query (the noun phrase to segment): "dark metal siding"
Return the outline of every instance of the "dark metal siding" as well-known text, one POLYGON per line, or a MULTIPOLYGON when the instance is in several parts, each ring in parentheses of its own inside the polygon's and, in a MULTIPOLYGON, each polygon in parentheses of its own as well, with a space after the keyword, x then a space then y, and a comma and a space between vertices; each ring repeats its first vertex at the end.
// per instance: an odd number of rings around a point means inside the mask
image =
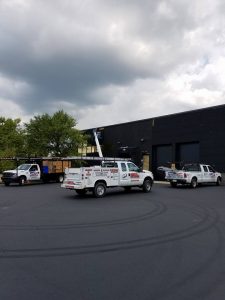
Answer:
POLYGON ((163 117, 155 118, 153 130, 152 134, 153 138, 153 145, 157 145, 169 143, 173 143, 173 160, 176 161, 177 157, 176 149, 178 144, 195 142, 199 143, 199 161, 215 165, 216 169, 225 172, 225 105, 218 106, 194 111, 192 111, 163 117))
POLYGON ((136 162, 136 163, 140 164, 143 152, 149 152, 151 148, 152 144, 151 127, 151 120, 144 120, 142 121, 132 122, 128 123, 109 126, 104 128, 104 148, 105 152, 104 155, 115 156, 120 155, 122 151, 127 152, 127 157, 132 156, 136 162))
POLYGON ((196 142, 199 146, 199 161, 202 162, 212 164, 221 172, 225 172, 225 105, 218 106, 192 111, 154 118, 104 127, 104 155, 117 156, 122 147, 130 148, 134 153, 136 150, 136 160, 141 159, 141 154, 143 151, 150 152, 151 166, 153 162, 152 157, 154 148, 165 145, 171 145, 172 149, 172 161, 176 161, 179 156, 177 150, 180 144, 191 143, 196 142))

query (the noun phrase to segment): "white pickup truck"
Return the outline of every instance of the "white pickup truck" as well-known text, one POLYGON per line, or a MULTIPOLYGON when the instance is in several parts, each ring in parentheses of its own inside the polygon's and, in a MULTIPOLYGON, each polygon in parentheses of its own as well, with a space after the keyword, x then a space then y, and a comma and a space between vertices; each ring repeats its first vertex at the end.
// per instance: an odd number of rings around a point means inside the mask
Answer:
POLYGON ((214 183, 219 186, 221 184, 222 178, 221 173, 216 172, 210 165, 204 164, 187 164, 181 169, 183 170, 171 170, 166 172, 166 174, 165 179, 170 182, 171 186, 176 188, 177 184, 187 184, 191 186, 192 188, 196 188, 198 184, 199 185, 204 183, 208 184, 210 183, 214 183))
POLYGON ((153 184, 154 179, 152 172, 139 169, 134 163, 127 161, 116 161, 114 162, 102 162, 101 166, 86 167, 76 168, 67 168, 65 171, 65 178, 61 187, 66 189, 75 190, 78 194, 83 195, 88 191, 92 191, 95 197, 104 197, 107 188, 116 187, 122 187, 128 190, 132 187, 137 187, 142 188, 144 192, 150 192, 153 184))

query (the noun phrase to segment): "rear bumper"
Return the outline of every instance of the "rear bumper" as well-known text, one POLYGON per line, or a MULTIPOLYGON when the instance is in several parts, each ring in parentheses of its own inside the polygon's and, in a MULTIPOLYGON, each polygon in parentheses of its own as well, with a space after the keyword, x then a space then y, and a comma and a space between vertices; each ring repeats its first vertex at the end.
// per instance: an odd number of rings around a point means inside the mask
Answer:
POLYGON ((183 184, 187 184, 187 180, 185 179, 169 179, 166 181, 169 181, 171 183, 183 184))
POLYGON ((76 189, 80 189, 81 190, 85 188, 85 186, 81 183, 63 182, 61 185, 62 188, 74 190, 76 189))

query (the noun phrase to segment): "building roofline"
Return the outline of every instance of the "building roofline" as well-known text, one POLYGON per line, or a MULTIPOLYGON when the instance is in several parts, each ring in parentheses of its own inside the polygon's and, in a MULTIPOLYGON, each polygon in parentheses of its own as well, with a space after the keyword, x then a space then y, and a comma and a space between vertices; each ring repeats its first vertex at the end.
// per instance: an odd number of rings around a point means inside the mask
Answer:
MULTIPOLYGON (((138 123, 142 122, 149 121, 157 119, 165 118, 167 117, 180 115, 185 114, 192 113, 216 109, 223 108, 221 107, 225 108, 225 104, 219 104, 221 105, 217 105, 203 108, 195 109, 193 109, 186 111, 174 113, 164 115, 148 118, 125 122, 114 124, 102 126, 97 127, 97 129, 105 128, 110 127, 123 125, 130 124, 138 123)), ((86 128, 88 129, 84 129, 81 131, 86 131, 94 129, 92 128, 86 128)))

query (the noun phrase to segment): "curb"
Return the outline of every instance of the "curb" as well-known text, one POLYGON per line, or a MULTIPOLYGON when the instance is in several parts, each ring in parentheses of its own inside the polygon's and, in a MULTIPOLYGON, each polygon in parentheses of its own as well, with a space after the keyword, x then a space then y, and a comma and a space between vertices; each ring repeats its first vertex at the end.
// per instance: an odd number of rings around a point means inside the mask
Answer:
POLYGON ((170 183, 166 181, 154 181, 154 184, 160 184, 169 185, 170 183))

